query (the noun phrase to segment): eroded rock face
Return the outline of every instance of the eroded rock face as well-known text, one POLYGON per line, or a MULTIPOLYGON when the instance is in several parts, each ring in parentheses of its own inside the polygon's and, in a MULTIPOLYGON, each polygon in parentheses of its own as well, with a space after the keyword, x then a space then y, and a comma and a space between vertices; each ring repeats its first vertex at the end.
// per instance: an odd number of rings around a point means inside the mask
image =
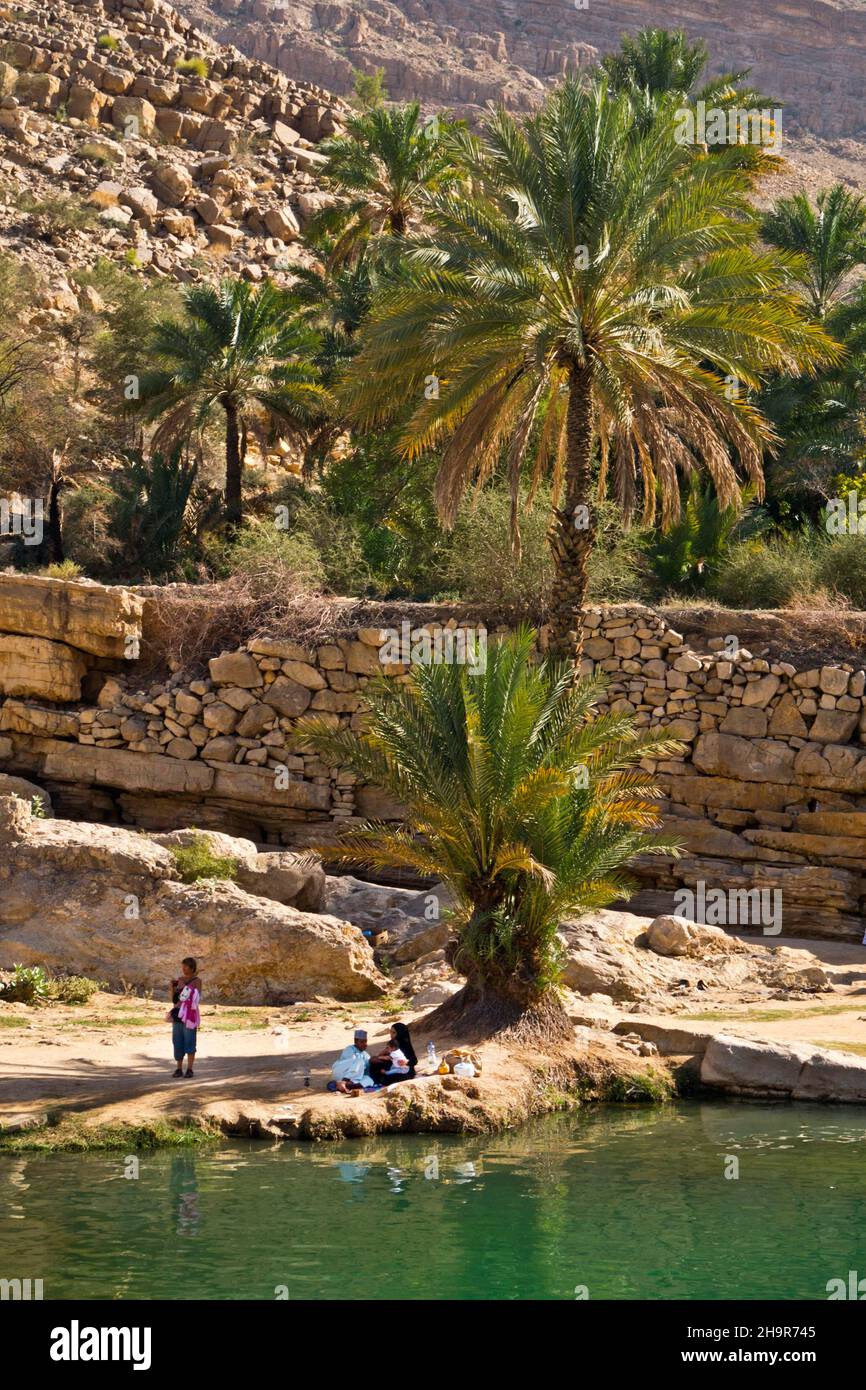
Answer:
POLYGON ((125 981, 139 988, 163 991, 184 954, 197 958, 210 1000, 251 1004, 324 997, 352 1000, 378 997, 387 987, 359 930, 329 915, 309 913, 253 894, 228 881, 178 882, 170 848, 138 834, 112 827, 31 818, 28 803, 10 796, 0 799, 0 966, 23 962, 104 979, 116 986, 125 981))

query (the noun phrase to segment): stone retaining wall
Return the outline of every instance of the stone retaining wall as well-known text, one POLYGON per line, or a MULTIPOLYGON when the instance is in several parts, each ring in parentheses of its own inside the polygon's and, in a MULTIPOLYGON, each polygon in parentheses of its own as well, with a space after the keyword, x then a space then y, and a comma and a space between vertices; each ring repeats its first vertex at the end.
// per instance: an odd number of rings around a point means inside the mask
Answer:
MULTIPOLYGON (((3 654, 33 612, 33 586, 45 586, 47 607, 61 581, 0 576, 0 769, 44 784, 59 814, 163 829, 192 824, 244 834, 262 843, 293 845, 327 838, 362 816, 399 817, 400 808, 381 793, 300 748, 305 724, 313 714, 358 728, 364 716, 363 688, 375 672, 405 680, 408 666, 379 660, 387 630, 365 627, 313 649, 267 637, 210 659, 208 676, 139 686, 135 656, 113 661, 92 656, 84 687, 99 694, 70 703, 62 683, 52 690, 35 664, 31 696, 21 693, 21 662, 3 654)), ((730 613, 731 637, 712 637, 702 650, 689 645, 654 610, 638 605, 616 605, 588 611, 584 669, 602 669, 610 678, 606 708, 633 713, 639 725, 664 725, 687 746, 682 759, 652 767, 664 792, 666 825, 686 847, 681 860, 651 859, 638 863, 645 906, 663 911, 677 887, 780 890, 784 933, 820 933, 860 940, 864 902, 863 852, 866 835, 866 674, 849 663, 800 670, 791 662, 767 660, 735 642, 737 613, 730 613)), ((108 625, 121 621, 130 654, 140 610, 125 590, 77 584, 65 645, 53 642, 74 663, 84 633, 98 646, 80 615, 83 589, 108 625)))

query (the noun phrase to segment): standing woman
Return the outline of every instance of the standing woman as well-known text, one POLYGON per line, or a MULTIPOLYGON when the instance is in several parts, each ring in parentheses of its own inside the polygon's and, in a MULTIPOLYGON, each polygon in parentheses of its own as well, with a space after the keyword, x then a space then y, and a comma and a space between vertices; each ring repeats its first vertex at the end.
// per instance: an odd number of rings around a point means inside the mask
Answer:
POLYGON ((201 981, 197 973, 197 961, 190 956, 182 961, 181 976, 171 981, 172 1008, 165 1018, 172 1023, 172 1033, 174 1057, 177 1065, 173 1077, 193 1078, 197 1039, 197 1033, 200 1022, 201 981), (187 1071, 183 1071, 184 1055, 187 1059, 187 1071))

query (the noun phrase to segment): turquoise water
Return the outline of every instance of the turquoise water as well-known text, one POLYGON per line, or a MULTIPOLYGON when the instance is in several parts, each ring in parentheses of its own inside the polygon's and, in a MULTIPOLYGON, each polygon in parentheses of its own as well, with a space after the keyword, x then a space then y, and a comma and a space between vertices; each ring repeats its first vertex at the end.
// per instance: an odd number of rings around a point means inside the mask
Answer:
POLYGON ((272 1299, 370 1298, 572 1299, 583 1285, 592 1299, 826 1298, 826 1282, 855 1270, 865 1277, 866 1112, 852 1108, 694 1104, 650 1109, 607 1107, 579 1116, 556 1116, 494 1138, 396 1137, 333 1146, 234 1144, 190 1156, 167 1150, 141 1156, 138 1177, 127 1178, 125 1157, 112 1154, 0 1156, 0 1277, 43 1277, 45 1298, 272 1299), (739 1178, 725 1178, 737 1159, 739 1178))

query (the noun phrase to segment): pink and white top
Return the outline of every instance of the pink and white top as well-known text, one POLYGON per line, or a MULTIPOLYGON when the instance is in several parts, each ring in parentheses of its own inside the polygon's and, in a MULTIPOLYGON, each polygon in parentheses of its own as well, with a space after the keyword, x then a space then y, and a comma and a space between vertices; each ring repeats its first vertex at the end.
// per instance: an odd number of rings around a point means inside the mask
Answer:
POLYGON ((188 985, 183 987, 180 993, 178 1011, 178 1018, 188 1028, 197 1029, 200 1025, 200 993, 198 989, 188 985))

